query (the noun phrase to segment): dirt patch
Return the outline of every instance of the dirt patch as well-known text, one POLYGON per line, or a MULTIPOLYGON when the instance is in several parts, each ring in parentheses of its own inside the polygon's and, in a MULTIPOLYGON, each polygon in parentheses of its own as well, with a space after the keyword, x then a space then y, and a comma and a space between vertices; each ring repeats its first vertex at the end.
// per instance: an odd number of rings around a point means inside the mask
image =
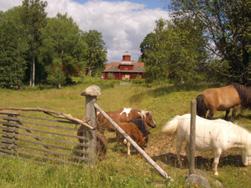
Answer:
POLYGON ((157 134, 151 135, 150 133, 149 140, 146 150, 145 148, 145 151, 151 156, 156 156, 160 155, 164 153, 171 152, 175 152, 175 137, 164 135, 166 134, 157 134))

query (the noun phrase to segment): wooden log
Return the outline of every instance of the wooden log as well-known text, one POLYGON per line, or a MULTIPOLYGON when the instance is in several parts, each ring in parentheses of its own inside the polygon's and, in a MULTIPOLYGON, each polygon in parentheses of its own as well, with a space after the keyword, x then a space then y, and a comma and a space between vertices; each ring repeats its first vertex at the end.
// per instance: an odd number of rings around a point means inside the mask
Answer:
POLYGON ((22 114, 19 116, 26 119, 39 120, 50 122, 55 122, 64 123, 64 125, 74 125, 78 124, 78 123, 71 121, 67 119, 52 119, 40 117, 35 117, 27 115, 22 114))
POLYGON ((40 123, 36 123, 34 122, 21 119, 22 123, 26 123, 24 124, 29 125, 43 127, 57 129, 72 131, 74 131, 75 133, 76 129, 72 127, 67 127, 55 125, 50 125, 43 123, 45 124, 40 123))
POLYGON ((196 101, 194 98, 191 102, 191 112, 190 129, 190 133, 189 156, 189 175, 194 174, 195 172, 195 141, 196 125, 196 101))
POLYGON ((40 108, 20 108, 10 107, 8 108, 0 108, 0 114, 3 113, 1 114, 12 113, 8 111, 13 111, 11 110, 19 111, 25 111, 38 112, 42 112, 44 113, 52 116, 58 118, 66 119, 78 124, 85 126, 90 129, 92 129, 94 128, 85 122, 79 119, 74 117, 70 114, 66 114, 61 112, 58 112, 46 109, 40 108))
MULTIPOLYGON (((66 144, 75 144, 77 143, 69 140, 70 139, 66 140, 60 140, 62 139, 58 140, 60 139, 55 140, 55 138, 51 138, 39 136, 36 136, 37 140, 38 138, 41 144, 41 140, 45 141, 54 142, 56 143, 65 145, 66 144)), ((21 132, 17 133, 21 136, 29 137, 33 138, 30 134, 26 134, 21 132)), ((78 137, 87 142, 88 141, 87 138, 83 137, 79 137, 81 136, 78 137)), ((13 134, 5 134, 8 135, 9 138, 14 138, 13 134)), ((78 143, 78 145, 85 147, 87 145, 85 144, 78 143)), ((3 129, 3 127, 0 127, 0 129, 3 129)))
POLYGON ((21 114, 18 113, 10 110, 1 110, 0 108, 0 114, 9 115, 17 116, 21 114))
POLYGON ((95 103, 94 105, 97 110, 108 120, 110 121, 110 122, 116 130, 126 138, 135 148, 146 160, 149 163, 158 171, 160 175, 169 180, 173 180, 172 179, 156 162, 140 147, 139 147, 137 143, 127 134, 126 133, 122 128, 120 128, 118 124, 114 121, 100 108, 98 104, 95 103))
POLYGON ((28 158, 37 158, 41 160, 47 160, 60 163, 63 164, 61 163, 72 165, 78 165, 82 162, 80 161, 83 161, 87 159, 77 157, 77 159, 78 159, 80 163, 74 162, 71 161, 58 158, 52 158, 47 156, 43 156, 34 154, 32 154, 29 152, 23 151, 19 151, 16 153, 12 152, 14 151, 5 150, 0 148, 0 151, 1 155, 9 156, 10 155, 16 155, 28 158))
MULTIPOLYGON (((42 146, 46 144, 49 148, 56 149, 58 149, 68 151, 72 151, 72 148, 71 148, 64 146, 57 145, 53 144, 43 143, 38 142, 25 139, 21 138, 20 139, 19 137, 18 142, 33 144, 37 146, 37 145, 41 145, 42 146)), ((7 138, 6 138, 2 140, 5 143, 16 143, 12 141, 14 140, 13 139, 7 138)), ((89 146, 85 145, 83 146, 81 146, 86 148, 89 146)))
MULTIPOLYGON (((19 127, 17 128, 21 129, 31 132, 31 131, 38 132, 42 133, 47 134, 55 135, 65 137, 76 138, 83 139, 83 137, 81 136, 70 135, 70 134, 59 133, 47 131, 42 130, 33 128, 24 127, 20 125, 12 123, 9 123, 7 124, 11 127, 19 127)), ((1 120, 0 123, 2 122, 1 120)))

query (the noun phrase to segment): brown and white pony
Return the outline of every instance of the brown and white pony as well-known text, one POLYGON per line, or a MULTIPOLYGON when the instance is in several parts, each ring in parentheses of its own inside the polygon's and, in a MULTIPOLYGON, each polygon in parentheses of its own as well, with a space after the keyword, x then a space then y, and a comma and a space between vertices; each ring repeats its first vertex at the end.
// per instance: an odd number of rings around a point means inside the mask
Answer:
POLYGON ((202 117, 211 119, 216 111, 226 111, 225 118, 226 119, 228 119, 228 115, 230 111, 230 109, 233 109, 232 114, 232 119, 235 115, 235 112, 236 108, 240 106, 244 108, 250 108, 251 106, 251 88, 246 86, 235 83, 233 83, 233 84, 222 87, 216 88, 210 88, 205 90, 200 94, 198 95, 196 99, 197 103, 197 114, 202 117))
MULTIPOLYGON (((130 108, 124 108, 117 111, 110 112, 106 112, 116 123, 125 122, 130 122, 133 120, 138 119, 142 119, 144 122, 144 124, 152 128, 154 128, 156 127, 156 123, 153 118, 152 113, 149 111, 141 110, 130 108)), ((105 130, 111 131, 115 131, 114 127, 111 124, 101 113, 97 112, 97 129, 102 133, 104 133, 105 130)))

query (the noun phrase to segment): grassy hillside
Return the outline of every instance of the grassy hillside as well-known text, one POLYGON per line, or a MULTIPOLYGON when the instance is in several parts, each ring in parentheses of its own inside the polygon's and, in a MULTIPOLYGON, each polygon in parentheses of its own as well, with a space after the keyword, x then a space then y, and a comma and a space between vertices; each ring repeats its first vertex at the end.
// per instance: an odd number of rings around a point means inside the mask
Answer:
MULTIPOLYGON (((165 122, 175 115, 189 112, 189 105, 191 100, 202 90, 207 87, 174 87, 170 85, 163 85, 147 86, 114 82, 106 82, 98 81, 97 83, 102 89, 102 94, 98 99, 98 103, 104 110, 109 111, 116 110, 122 107, 134 107, 144 109, 151 110, 157 123, 158 127, 151 130, 150 141, 146 150, 176 181, 170 185, 166 182, 137 154, 127 158, 124 147, 120 147, 115 143, 109 143, 106 159, 100 162, 94 167, 85 166, 81 167, 74 167, 66 165, 58 165, 51 163, 41 164, 34 161, 16 158, 4 157, 0 157, 0 187, 165 187, 169 185, 171 187, 183 187, 185 177, 188 172, 187 168, 178 168, 175 162, 175 142, 173 138, 162 134, 160 131, 165 122)), ((0 107, 38 107, 47 108, 68 113, 81 119, 84 114, 84 98, 80 96, 81 91, 93 83, 88 83, 61 89, 29 89, 18 91, 0 89, 0 107)), ((219 169, 219 177, 214 177, 210 167, 212 156, 211 152, 199 153, 196 161, 198 170, 211 180, 216 179, 223 183, 224 187, 232 187, 251 186, 251 167, 241 167, 240 162, 239 151, 233 150, 223 154, 219 169)), ((235 122, 251 130, 251 111, 245 111, 242 117, 235 122)), ((222 117, 223 113, 217 113, 216 117, 222 117)), ((113 134, 107 134, 108 137, 113 137, 113 134)))

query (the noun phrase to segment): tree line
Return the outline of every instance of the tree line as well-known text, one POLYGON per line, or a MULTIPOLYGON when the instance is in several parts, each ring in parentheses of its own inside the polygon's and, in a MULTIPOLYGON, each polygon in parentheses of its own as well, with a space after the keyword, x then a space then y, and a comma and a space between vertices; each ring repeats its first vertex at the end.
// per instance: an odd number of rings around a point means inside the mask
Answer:
POLYGON ((247 84, 251 84, 251 65, 250 61, 251 43, 251 2, 248 0, 215 0, 209 1, 171 0, 172 20, 168 21, 161 19, 156 22, 155 29, 145 37, 140 46, 142 54, 141 59, 145 64, 147 81, 161 80, 165 79, 173 81, 175 83, 188 83, 202 81, 210 81, 237 82, 247 84))
POLYGON ((95 30, 91 30, 87 32, 82 31, 72 18, 65 14, 57 14, 57 16, 52 18, 47 17, 45 10, 48 2, 40 0, 23 0, 21 6, 15 7, 4 12, 0 12, 0 87, 17 88, 26 85, 35 86, 35 84, 51 84, 59 87, 63 84, 69 84, 73 82, 75 77, 86 75, 95 75, 100 73, 103 68, 107 53, 101 33, 95 30))
MULTIPOLYGON (((247 0, 215 0, 209 1, 171 0, 171 20, 160 19, 156 21, 154 30, 146 35, 140 46, 142 54, 139 59, 145 63, 145 77, 147 82, 166 80, 176 84, 187 83, 194 83, 205 81, 237 82, 247 84, 251 84, 251 65, 250 60, 251 42, 251 2, 247 0)), ((72 18, 65 14, 59 14, 52 18, 47 17, 45 10, 48 2, 40 0, 23 0, 22 5, 0 13, 0 87, 18 88, 23 85, 48 84, 60 87, 61 85, 73 83, 75 78, 85 75, 95 76, 100 74, 104 68, 107 53, 101 33, 95 30, 91 30, 87 32, 82 31, 72 18)))

